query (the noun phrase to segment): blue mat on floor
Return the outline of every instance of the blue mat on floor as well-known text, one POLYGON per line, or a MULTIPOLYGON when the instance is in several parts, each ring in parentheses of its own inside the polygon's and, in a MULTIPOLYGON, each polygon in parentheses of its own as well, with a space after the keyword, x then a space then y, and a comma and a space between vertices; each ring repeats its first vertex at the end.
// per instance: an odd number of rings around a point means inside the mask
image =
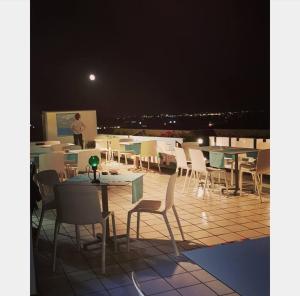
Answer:
POLYGON ((246 240, 242 242, 233 243, 183 252, 183 254, 228 286, 243 296, 266 296, 270 295, 270 237, 251 240, 246 240))

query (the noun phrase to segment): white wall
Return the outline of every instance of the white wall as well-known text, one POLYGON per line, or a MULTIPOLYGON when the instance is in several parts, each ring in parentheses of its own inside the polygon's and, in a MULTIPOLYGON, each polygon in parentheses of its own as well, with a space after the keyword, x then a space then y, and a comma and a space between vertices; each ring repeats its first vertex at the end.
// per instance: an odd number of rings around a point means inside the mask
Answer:
POLYGON ((97 135, 97 115, 95 110, 76 110, 74 111, 70 111, 48 112, 43 112, 43 116, 44 120, 43 124, 45 125, 44 128, 46 140, 59 140, 63 143, 73 143, 73 136, 57 136, 57 129, 56 114, 61 113, 80 113, 82 122, 86 125, 86 129, 83 133, 83 138, 86 144, 89 141, 93 141, 97 135))

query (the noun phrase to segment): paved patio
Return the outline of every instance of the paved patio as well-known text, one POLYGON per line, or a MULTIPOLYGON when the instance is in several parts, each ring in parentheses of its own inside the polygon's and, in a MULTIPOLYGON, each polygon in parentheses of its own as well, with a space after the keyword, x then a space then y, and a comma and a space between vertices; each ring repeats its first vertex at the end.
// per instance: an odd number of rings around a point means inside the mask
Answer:
MULTIPOLYGON (((126 247, 124 243, 120 243, 118 252, 114 253, 112 248, 107 248, 107 275, 101 275, 101 245, 91 245, 87 251, 83 249, 79 252, 76 247, 74 225, 62 225, 61 231, 70 236, 59 236, 57 269, 56 273, 52 273, 52 246, 55 217, 55 212, 48 212, 44 220, 37 255, 37 274, 39 287, 41 294, 46 296, 75 295, 86 296, 115 295, 137 295, 130 278, 130 272, 134 270, 143 290, 146 295, 174 296, 179 295, 183 296, 239 295, 228 287, 182 255, 178 257, 173 256, 173 250, 164 221, 161 217, 150 214, 141 214, 140 240, 135 240, 136 215, 133 216, 131 234, 132 240, 130 253, 126 253, 126 247)), ((182 189, 184 177, 178 177, 175 192, 175 203, 185 235, 186 241, 182 241, 172 210, 168 215, 180 251, 266 236, 270 234, 270 214, 269 193, 264 194, 264 202, 261 203, 256 195, 250 194, 234 197, 220 196, 216 191, 203 199, 200 190, 197 194, 191 186, 189 191, 183 194, 182 189)), ((126 232, 127 211, 132 207, 131 200, 131 188, 127 186, 109 188, 109 207, 115 212, 117 227, 117 234, 122 234, 126 232)), ((169 175, 155 172, 147 172, 144 177, 144 198, 159 199, 164 198, 169 175)), ((91 226, 81 227, 81 238, 86 241, 93 239, 91 226)), ((101 227, 97 225, 96 229, 100 232, 101 227)))

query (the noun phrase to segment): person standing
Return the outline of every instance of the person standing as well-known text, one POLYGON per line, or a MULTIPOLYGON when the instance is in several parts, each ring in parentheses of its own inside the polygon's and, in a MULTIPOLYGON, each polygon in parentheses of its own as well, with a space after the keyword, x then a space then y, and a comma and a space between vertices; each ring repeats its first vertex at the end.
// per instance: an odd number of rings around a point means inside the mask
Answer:
POLYGON ((80 145, 82 148, 83 150, 83 140, 82 133, 85 129, 86 128, 82 121, 80 119, 80 115, 81 114, 77 113, 75 115, 75 119, 72 123, 71 126, 72 132, 73 130, 74 144, 76 145, 80 145))

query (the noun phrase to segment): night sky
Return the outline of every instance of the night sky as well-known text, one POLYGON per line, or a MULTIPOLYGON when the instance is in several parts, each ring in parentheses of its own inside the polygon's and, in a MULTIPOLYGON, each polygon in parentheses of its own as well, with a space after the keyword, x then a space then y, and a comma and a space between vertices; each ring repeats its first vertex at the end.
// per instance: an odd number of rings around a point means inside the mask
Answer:
POLYGON ((96 109, 100 117, 162 113, 245 110, 269 110, 269 74, 269 1, 261 0, 201 0, 191 1, 159 0, 83 1, 49 1, 31 0, 31 121, 39 120, 42 110, 55 110, 96 109), (97 76, 94 82, 88 80, 89 73, 93 73, 97 76))

